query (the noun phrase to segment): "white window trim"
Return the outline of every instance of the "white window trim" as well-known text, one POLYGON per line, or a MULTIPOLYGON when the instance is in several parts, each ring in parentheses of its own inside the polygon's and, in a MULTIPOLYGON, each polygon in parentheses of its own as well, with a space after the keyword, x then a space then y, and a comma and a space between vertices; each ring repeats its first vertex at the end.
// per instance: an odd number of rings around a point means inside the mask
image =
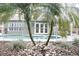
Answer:
POLYGON ((22 29, 22 24, 21 23, 11 22, 12 23, 8 23, 8 29, 9 32, 18 32, 23 31, 18 29, 17 31, 17 28, 16 29, 15 31, 15 27, 18 27, 19 29, 21 27, 22 29), (9 28, 11 27, 12 28, 13 27, 13 31, 11 28, 11 31, 9 28), (13 24, 13 26, 11 25, 13 24), (15 25, 16 23, 16 26, 15 25))
POLYGON ((34 34, 48 34, 49 30, 48 32, 49 29, 49 25, 48 27, 49 24, 47 23, 43 23, 35 22, 34 25, 34 34), (36 24, 39 24, 39 33, 36 33, 36 24), (41 25, 42 24, 43 24, 44 28, 43 26, 43 33, 41 33, 41 27, 40 29, 41 25), (45 24, 47 24, 47 33, 45 33, 45 24))

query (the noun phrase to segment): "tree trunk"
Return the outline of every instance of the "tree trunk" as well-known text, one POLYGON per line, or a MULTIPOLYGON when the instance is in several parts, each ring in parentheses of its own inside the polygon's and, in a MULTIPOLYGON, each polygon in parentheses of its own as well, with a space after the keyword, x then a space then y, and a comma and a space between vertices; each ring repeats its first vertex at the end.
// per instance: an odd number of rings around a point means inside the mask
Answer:
POLYGON ((47 46, 51 37, 53 28, 53 21, 52 19, 51 23, 50 27, 51 25, 49 35, 48 37, 48 40, 47 40, 45 45, 47 46))
POLYGON ((30 26, 29 20, 28 22, 27 20, 27 25, 30 38, 34 46, 35 45, 36 45, 32 37, 30 26))

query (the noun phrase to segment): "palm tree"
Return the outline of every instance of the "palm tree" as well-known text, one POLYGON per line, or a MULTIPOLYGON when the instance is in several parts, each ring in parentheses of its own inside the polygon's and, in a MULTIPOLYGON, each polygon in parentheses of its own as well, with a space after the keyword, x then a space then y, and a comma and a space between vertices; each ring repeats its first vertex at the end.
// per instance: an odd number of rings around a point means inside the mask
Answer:
POLYGON ((31 12, 30 8, 31 4, 27 3, 20 3, 15 5, 17 6, 17 7, 21 9, 23 14, 24 14, 24 18, 27 24, 29 34, 30 38, 34 45, 36 45, 32 37, 30 25, 31 15, 30 10, 31 12))
MULTIPOLYGON (((39 8, 36 7, 43 7, 49 10, 45 13, 47 20, 51 21, 50 22, 50 29, 48 39, 46 43, 47 46, 50 39, 53 29, 54 23, 54 17, 55 15, 59 15, 60 11, 60 4, 56 4, 56 3, 51 4, 47 3, 48 4, 45 3, 41 4, 43 3, 39 3, 37 4, 33 4, 33 5, 35 12, 38 12, 37 10, 39 10, 39 13, 40 11, 39 8)), ((37 19, 40 13, 38 15, 38 13, 35 13, 34 17, 35 16, 34 18, 37 19)))
POLYGON ((35 43, 33 39, 31 34, 30 23, 30 17, 31 19, 30 12, 30 4, 26 3, 20 3, 18 4, 1 4, 0 9, 0 19, 1 17, 0 21, 4 22, 8 21, 10 17, 15 13, 12 13, 18 9, 24 14, 24 18, 27 24, 28 30, 31 40, 35 46, 35 43), (14 9, 14 7, 15 7, 15 8, 14 9))
MULTIPOLYGON (((12 6, 14 5, 6 4, 0 4, 0 22, 2 23, 3 27, 4 25, 12 16, 13 15, 15 14, 16 7, 12 6)), ((5 28, 3 31, 3 33, 5 29, 6 30, 5 28)))
POLYGON ((60 4, 53 3, 55 4, 48 4, 48 6, 47 6, 50 11, 51 20, 50 21, 50 29, 48 38, 45 45, 47 46, 52 34, 54 23, 54 18, 57 14, 57 17, 60 13, 60 4))
MULTIPOLYGON (((46 43, 47 46, 48 44, 48 43, 52 34, 54 23, 54 17, 55 15, 59 15, 60 11, 60 4, 56 4, 56 3, 51 4, 47 3, 48 4, 44 3, 42 4, 40 3, 36 4, 33 4, 33 5, 35 12, 37 11, 38 12, 37 10, 39 10, 39 12, 40 12, 39 8, 36 7, 45 7, 47 10, 48 8, 48 10, 45 15, 48 15, 46 16, 47 20, 51 21, 50 22, 50 29, 48 39, 46 43)), ((34 13, 36 14, 34 15, 35 17, 33 18, 37 19, 39 15, 38 13, 34 13)))
POLYGON ((69 20, 64 18, 64 20, 60 15, 58 21, 58 25, 59 29, 58 27, 59 35, 63 36, 61 37, 66 37, 67 35, 68 33, 69 35, 70 29, 70 21, 67 21, 69 20))
MULTIPOLYGON (((4 27, 4 25, 8 20, 8 19, 12 18, 11 17, 15 12, 14 13, 15 7, 11 6, 13 5, 7 4, 0 4, 0 22, 4 27)), ((4 42, 3 40, 2 43, 2 47, 3 49, 4 42)), ((2 31, 3 34, 5 29, 2 31)))
MULTIPOLYGON (((63 12, 61 12, 61 7, 62 7, 62 9, 65 9, 60 5, 57 4, 55 7, 53 7, 54 8, 54 10, 52 8, 51 6, 53 6, 53 5, 50 5, 50 8, 48 7, 51 13, 54 13, 52 14, 52 19, 51 20, 50 32, 49 32, 49 36, 47 42, 46 42, 46 45, 48 45, 48 42, 49 42, 53 30, 54 22, 56 19, 54 19, 54 16, 56 16, 57 15, 58 18, 58 21, 56 21, 58 25, 58 31, 59 31, 59 35, 61 35, 62 37, 66 37, 67 35, 70 32, 70 23, 75 22, 75 25, 76 27, 79 28, 79 18, 78 15, 75 14, 75 11, 73 11, 72 12, 67 10, 67 9, 63 11, 66 13, 66 16, 68 16, 68 18, 66 17, 64 18, 62 17, 63 15, 60 15, 63 14, 63 12), (67 12, 69 13, 67 14, 67 12), (61 6, 61 7, 58 6, 61 6), (56 10, 54 11, 54 10, 56 10), (69 19, 68 19, 69 18, 69 19)), ((77 12, 77 11, 76 11, 77 12)))
MULTIPOLYGON (((53 29, 53 27, 55 23, 54 21, 55 21, 58 23, 59 29, 59 34, 62 36, 66 36, 67 32, 69 32, 69 28, 68 30, 69 25, 69 21, 65 19, 65 21, 60 15, 61 12, 60 7, 61 5, 56 3, 50 4, 35 4, 23 3, 20 3, 16 4, 0 4, 0 21, 4 22, 4 23, 8 21, 8 19, 14 14, 14 10, 15 12, 18 8, 20 11, 20 12, 24 14, 24 18, 27 24, 29 34, 30 38, 34 45, 36 45, 32 37, 30 25, 31 15, 31 8, 30 10, 31 7, 29 6, 33 5, 31 6, 35 8, 41 6, 48 8, 48 11, 50 12, 47 12, 48 16, 47 17, 49 18, 47 18, 50 22, 50 29, 48 39, 46 42, 46 45, 48 45, 48 43, 51 37, 53 29), (59 17, 58 18, 58 22, 57 20, 55 20, 55 16, 59 17)), ((69 13, 70 18, 69 16, 69 18, 72 20, 73 20, 72 17, 73 16, 75 20, 75 22, 77 25, 78 27, 79 25, 79 20, 78 22, 79 17, 73 13, 69 13)))

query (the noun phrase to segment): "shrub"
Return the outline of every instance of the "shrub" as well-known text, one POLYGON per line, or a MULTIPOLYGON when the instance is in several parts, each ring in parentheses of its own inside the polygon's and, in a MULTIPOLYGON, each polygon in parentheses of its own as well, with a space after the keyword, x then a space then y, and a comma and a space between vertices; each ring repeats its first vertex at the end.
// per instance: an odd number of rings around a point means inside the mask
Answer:
POLYGON ((60 47, 67 49, 69 48, 69 45, 65 44, 61 44, 60 47))
POLYGON ((26 47, 20 43, 17 43, 13 44, 13 50, 19 51, 21 49, 25 49, 26 47))
POLYGON ((71 46, 69 45, 65 42, 56 42, 56 46, 67 49, 71 46))
POLYGON ((24 50, 26 48, 26 44, 21 40, 19 40, 17 41, 12 43, 11 47, 12 45, 12 48, 10 49, 18 51, 20 50, 24 50))
POLYGON ((19 40, 17 41, 13 41, 5 43, 4 48, 6 50, 10 50, 11 51, 16 50, 17 51, 22 50, 26 48, 26 43, 23 41, 19 40))
POLYGON ((76 46, 79 46, 79 39, 75 39, 72 44, 76 46))

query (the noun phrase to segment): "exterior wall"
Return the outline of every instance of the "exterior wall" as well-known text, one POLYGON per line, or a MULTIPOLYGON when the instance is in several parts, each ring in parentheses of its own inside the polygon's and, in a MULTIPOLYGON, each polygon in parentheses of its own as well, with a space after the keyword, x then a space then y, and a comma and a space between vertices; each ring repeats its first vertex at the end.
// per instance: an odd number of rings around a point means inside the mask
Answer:
POLYGON ((31 25, 33 33, 32 31, 32 33, 36 35, 39 35, 37 34, 42 35, 46 34, 44 35, 48 34, 49 30, 49 22, 45 21, 34 21, 30 24, 33 24, 31 25), (39 28, 38 31, 40 32, 36 33, 36 24, 39 24, 39 28), (41 24, 43 24, 43 33, 41 33, 41 24), (47 33, 45 33, 45 24, 47 24, 47 33))
POLYGON ((2 35, 4 31, 4 27, 3 23, 0 23, 0 35, 2 35))
MULTIPOLYGON (((15 35, 29 35, 27 25, 27 23, 23 21, 21 21, 12 20, 8 22, 3 26, 5 26, 4 30, 4 34, 15 35), (17 30, 17 29, 15 31, 15 27, 16 28, 21 28, 21 30, 17 30), (13 30, 10 28, 14 28, 13 30), (12 24, 13 24, 13 25, 12 26, 12 24)), ((44 24, 45 23, 46 24, 47 22, 48 28, 47 26, 48 30, 47 28, 48 33, 38 33, 42 35, 43 34, 44 35, 48 35, 50 30, 50 26, 49 22, 45 21, 31 21, 30 23, 31 31, 32 35, 37 35, 35 32, 36 29, 35 26, 36 23, 40 23, 44 24)), ((57 33, 57 31, 56 33, 57 29, 55 25, 53 29, 52 35, 55 34, 56 36, 57 33)))
POLYGON ((34 23, 36 22, 31 21, 30 23, 31 31, 32 35, 34 35, 34 28, 35 30, 34 23))
MULTIPOLYGON (((4 23, 4 34, 9 34, 12 35, 10 34, 17 35, 23 35, 21 34, 25 35, 29 35, 27 25, 24 21, 24 15, 19 15, 18 9, 14 15, 13 15, 9 21, 9 23, 8 21, 5 25, 4 23), (19 31, 15 30, 12 31, 8 28, 12 27, 14 28, 15 27, 19 27, 17 28, 21 27, 22 30, 19 31), (13 23, 13 26, 12 25, 13 23)), ((50 28, 49 20, 48 22, 45 18, 44 20, 40 19, 41 20, 36 20, 38 21, 34 20, 30 22, 31 32, 33 36, 35 33, 35 23, 47 23, 48 25, 48 33, 47 34, 49 34, 50 28)), ((42 33, 42 34, 46 34, 45 33, 42 33)), ((54 34, 54 32, 51 33, 54 34)), ((40 34, 41 34, 41 33, 40 33, 40 34)))
POLYGON ((8 34, 9 34, 12 35, 10 34, 17 35, 24 35, 28 34, 27 30, 27 26, 25 22, 19 21, 12 21, 14 22, 9 22, 5 24, 5 32, 3 33, 8 34), (12 30, 12 28, 13 28, 13 29, 12 30))

